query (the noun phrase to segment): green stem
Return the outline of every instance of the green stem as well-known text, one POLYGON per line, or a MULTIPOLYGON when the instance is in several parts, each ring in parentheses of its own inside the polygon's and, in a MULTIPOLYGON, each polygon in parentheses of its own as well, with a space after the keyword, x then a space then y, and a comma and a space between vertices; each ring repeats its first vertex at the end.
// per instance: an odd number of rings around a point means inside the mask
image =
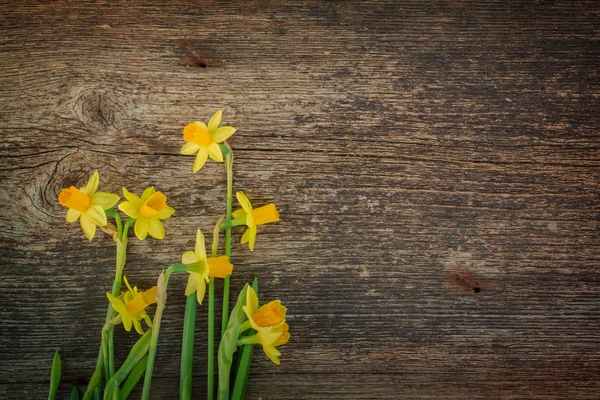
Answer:
MULTIPOLYGON (((208 350, 207 359, 208 363, 207 368, 207 400, 214 400, 214 328, 215 323, 214 319, 215 303, 215 294, 214 296, 215 289, 214 278, 210 276, 209 287, 208 321, 208 350)), ((213 231, 213 236, 211 256, 216 257, 218 251, 219 239, 219 226, 223 219, 222 216, 217 222, 213 231)))
MULTIPOLYGON (((129 228, 135 221, 133 218, 128 218, 125 224, 125 228, 121 231, 121 221, 116 211, 112 210, 106 210, 111 211, 106 214, 114 217, 117 224, 117 229, 119 233, 117 244, 117 256, 115 278, 111 292, 116 298, 121 290, 121 280, 125 266, 127 249, 127 235, 129 228)), ((110 380, 111 369, 104 360, 104 353, 103 349, 106 344, 103 334, 98 353, 98 359, 94 373, 83 396, 83 400, 90 400, 94 395, 94 391, 100 384, 102 376, 102 369, 105 368, 106 381, 110 380)), ((112 306, 109 301, 104 322, 105 326, 112 318, 113 314, 112 306)), ((109 338, 112 343, 112 331, 109 338)), ((113 364, 112 371, 114 371, 114 355, 113 358, 113 364)))
POLYGON ((119 240, 122 236, 122 222, 118 212, 112 209, 108 209, 110 210, 105 210, 105 214, 114 218, 116 223, 117 229, 117 233, 119 240))
POLYGON ((244 216, 239 218, 231 220, 226 220, 219 224, 219 229, 224 230, 233 227, 246 225, 246 216, 244 216))
POLYGON ((157 307, 153 321, 152 336, 150 345, 142 394, 142 400, 148 400, 154 364, 157 348, 159 333, 163 312, 166 305, 167 293, 167 281, 163 270, 160 275, 157 282, 157 307))
MULTIPOLYGON (((127 230, 125 230, 123 236, 117 243, 116 270, 115 278, 111 294, 116 297, 119 295, 121 288, 122 276, 126 261, 126 252, 128 239, 127 238, 127 230)), ((108 373, 106 379, 110 379, 114 373, 114 346, 113 339, 114 327, 111 327, 107 334, 108 358, 108 373)), ((113 317, 114 311, 109 302, 109 309, 107 313, 106 322, 108 323, 113 317)))
MULTIPOLYGON (((253 344, 247 344, 242 347, 237 369, 233 390, 231 396, 231 400, 243 400, 244 398, 249 375, 251 362, 253 354, 254 346, 253 344)), ((258 296, 258 280, 256 277, 253 282, 252 286, 258 296)), ((249 329, 241 335, 245 336, 251 336, 256 332, 252 329, 249 329)), ((244 322, 240 328, 240 333, 244 330, 244 322)))
MULTIPOLYGON (((111 361, 114 368, 114 350, 112 338, 112 334, 114 331, 114 326, 119 324, 122 322, 121 317, 115 317, 105 324, 102 330, 103 338, 102 336, 103 350, 103 361, 105 365, 110 365, 111 361)), ((114 375, 114 371, 113 369, 110 376, 114 375)))
POLYGON ((236 304, 231 313, 226 331, 222 337, 219 347, 218 356, 219 383, 218 388, 218 400, 229 400, 230 376, 231 368, 233 359, 233 355, 237 349, 237 345, 240 327, 246 317, 244 313, 243 308, 246 302, 246 296, 248 285, 246 283, 242 290, 238 296, 236 304))
MULTIPOLYGON (((225 155, 226 157, 227 191, 226 221, 230 221, 231 219, 233 198, 233 172, 232 168, 233 162, 233 154, 231 149, 226 143, 225 145, 228 150, 225 155)), ((224 277, 223 302, 221 335, 222 337, 227 327, 229 315, 229 296, 230 276, 224 277)), ((228 256, 230 263, 231 261, 231 226, 225 229, 225 255, 228 256)))
MULTIPOLYGON (((89 383, 83 398, 83 400, 89 400, 93 397, 95 388, 100 384, 102 370, 104 369, 107 382, 114 373, 114 352, 109 349, 113 349, 113 337, 112 330, 108 333, 106 342, 103 334, 95 371, 89 383), (106 361, 104 359, 106 352, 102 350, 107 346, 109 355, 106 361), (110 361, 112 357, 112 364, 110 361)), ((120 292, 123 272, 126 261, 126 253, 128 240, 127 238, 129 226, 136 221, 130 218, 126 222, 124 229, 120 233, 117 243, 116 260, 116 269, 111 294, 117 298, 120 292)), ((105 320, 105 325, 113 318, 113 311, 111 303, 109 302, 105 320)), ((118 215, 115 211, 117 224, 118 230, 121 224, 118 215)), ((111 212, 109 215, 113 215, 111 212)))
POLYGON ((184 392, 187 392, 187 396, 191 396, 191 380, 193 365, 194 336, 195 330, 197 296, 195 291, 193 293, 187 296, 184 320, 180 373, 180 391, 179 395, 180 399, 184 399, 184 392))
POLYGON ((207 399, 210 400, 214 399, 214 329, 214 307, 215 303, 214 294, 214 278, 210 276, 209 287, 209 294, 208 317, 208 352, 207 356, 208 360, 207 371, 207 399))

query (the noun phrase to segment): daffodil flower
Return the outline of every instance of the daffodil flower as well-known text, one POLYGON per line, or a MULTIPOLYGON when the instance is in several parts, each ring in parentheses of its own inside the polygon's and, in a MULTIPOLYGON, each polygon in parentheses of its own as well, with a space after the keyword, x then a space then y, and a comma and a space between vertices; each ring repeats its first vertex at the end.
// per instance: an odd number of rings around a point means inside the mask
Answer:
POLYGON ((259 308, 258 298, 253 288, 249 286, 246 296, 246 305, 242 308, 249 319, 240 326, 240 333, 250 328, 257 330, 256 334, 249 336, 242 336, 238 341, 238 345, 249 344, 261 344, 266 355, 276 364, 280 364, 279 356, 280 352, 275 348, 288 342, 290 337, 288 324, 285 321, 286 308, 280 304, 280 300, 275 300, 259 308))
POLYGON ((209 281, 209 277, 224 278, 232 274, 233 265, 229 261, 227 256, 223 256, 211 258, 207 258, 205 247, 205 243, 204 236, 199 228, 197 231, 195 247, 194 251, 186 251, 182 256, 182 264, 190 264, 202 261, 208 265, 208 269, 207 273, 203 275, 191 272, 189 275, 185 293, 186 297, 190 295, 195 291, 197 296, 198 303, 202 304, 206 289, 206 285, 209 281))
POLYGON ((134 230, 136 235, 140 240, 144 240, 148 233, 153 237, 157 239, 163 239, 165 235, 164 227, 161 220, 168 218, 176 211, 166 203, 167 199, 163 193, 157 191, 152 187, 148 187, 142 194, 141 198, 134 194, 123 188, 123 194, 128 201, 123 202, 119 205, 119 209, 130 217, 136 219, 134 230))
POLYGON ((155 286, 144 292, 138 290, 137 287, 131 287, 126 277, 123 277, 129 291, 124 292, 118 297, 113 296, 110 292, 106 294, 113 307, 119 314, 125 329, 130 332, 132 325, 139 334, 143 334, 140 321, 143 319, 148 327, 152 327, 152 323, 145 310, 146 307, 157 302, 157 287, 155 286))
POLYGON ((248 228, 241 238, 241 244, 249 243, 249 248, 253 251, 257 233, 257 226, 273 222, 276 222, 280 220, 275 204, 271 203, 261 207, 253 209, 252 205, 246 195, 242 191, 235 193, 238 201, 242 208, 233 212, 231 217, 235 220, 232 222, 234 227, 242 221, 248 226, 248 228))
POLYGON ((207 160, 208 156, 218 162, 223 162, 223 155, 219 143, 225 141, 235 133, 236 129, 230 126, 225 126, 219 127, 222 115, 222 111, 218 110, 212 117, 207 125, 202 122, 194 122, 187 125, 183 130, 183 138, 187 143, 181 148, 181 154, 190 155, 197 153, 193 166, 194 173, 200 170, 207 160))
POLYGON ((103 192, 97 192, 99 181, 99 174, 95 170, 85 186, 79 189, 74 186, 69 187, 62 190, 58 197, 59 203, 68 208, 66 215, 66 221, 70 223, 80 220, 80 225, 87 239, 91 241, 95 235, 96 231, 96 226, 103 226, 107 225, 107 218, 104 210, 110 209, 119 201, 120 197, 115 194, 103 192))

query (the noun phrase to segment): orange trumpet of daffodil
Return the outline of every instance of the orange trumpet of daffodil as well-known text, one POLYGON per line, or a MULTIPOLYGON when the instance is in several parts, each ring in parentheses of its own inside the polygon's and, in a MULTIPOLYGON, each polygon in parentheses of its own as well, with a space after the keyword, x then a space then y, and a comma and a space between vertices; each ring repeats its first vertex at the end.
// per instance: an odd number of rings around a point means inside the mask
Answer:
POLYGON ((110 292, 106 294, 113 307, 118 313, 126 330, 131 331, 132 323, 136 330, 139 334, 143 334, 140 321, 143 319, 149 327, 152 327, 152 323, 149 317, 145 311, 146 307, 157 302, 157 287, 155 286, 144 292, 138 290, 137 287, 131 287, 126 277, 123 277, 129 291, 124 292, 118 297, 113 296, 110 292))
POLYGON ((104 192, 97 192, 99 181, 99 174, 95 170, 85 186, 78 189, 74 186, 69 187, 62 190, 58 197, 59 203, 68 208, 66 215, 66 221, 70 223, 80 220, 80 225, 87 239, 91 241, 95 235, 96 231, 96 226, 103 226, 107 225, 107 218, 104 210, 110 209, 119 201, 120 197, 115 194, 104 192))
POLYGON ((144 240, 148 233, 153 237, 157 239, 163 239, 165 235, 164 227, 161 220, 168 218, 176 211, 166 203, 167 199, 164 194, 155 190, 153 186, 145 189, 141 197, 134 194, 123 188, 123 194, 128 201, 123 202, 119 205, 119 209, 130 217, 136 219, 134 230, 136 235, 140 240, 144 240))
POLYGON ((209 281, 209 277, 224 278, 232 274, 233 265, 229 261, 227 256, 213 257, 207 259, 204 236, 199 228, 197 231, 195 247, 194 251, 186 251, 182 256, 182 264, 190 264, 202 261, 208 264, 208 272, 204 275, 196 273, 190 272, 185 292, 186 297, 190 295, 196 291, 198 303, 202 304, 206 289, 206 285, 209 281))
POLYGON ((209 157, 215 161, 219 162, 223 162, 223 155, 219 143, 225 141, 235 133, 236 129, 230 126, 225 126, 219 127, 222 115, 222 111, 218 110, 212 117, 207 125, 199 121, 191 123, 184 127, 183 132, 183 138, 187 143, 181 148, 181 154, 190 155, 197 153, 193 166, 193 172, 199 171, 203 166, 209 157))
POLYGON ((275 300, 259 308, 258 298, 253 288, 249 287, 246 294, 246 305, 242 308, 249 319, 240 326, 240 333, 252 327, 257 333, 250 336, 242 336, 238 341, 238 345, 249 344, 261 344, 264 352, 275 364, 280 364, 279 356, 280 352, 275 348, 288 342, 290 337, 288 324, 285 321, 286 307, 282 306, 279 300, 275 300))
MULTIPOLYGON (((248 227, 248 228, 241 238, 241 243, 249 243, 250 250, 253 250, 255 244, 257 232, 257 226, 273 222, 276 222, 280 220, 275 204, 271 203, 261 207, 253 209, 252 205, 246 195, 242 191, 235 193, 238 201, 242 208, 233 212, 231 217, 235 220, 241 220, 245 219, 245 223, 248 227)), ((234 220, 234 227, 236 224, 234 220)))

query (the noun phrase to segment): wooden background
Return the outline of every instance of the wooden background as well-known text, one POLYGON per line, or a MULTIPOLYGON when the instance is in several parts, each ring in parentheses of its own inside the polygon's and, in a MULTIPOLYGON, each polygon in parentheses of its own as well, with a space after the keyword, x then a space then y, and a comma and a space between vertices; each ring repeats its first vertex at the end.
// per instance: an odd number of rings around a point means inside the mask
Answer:
MULTIPOLYGON (((258 350, 247 394, 249 399, 520 399, 593 399, 600 394, 600 257, 598 253, 600 154, 600 7, 593 1, 483 1, 408 2, 347 1, 133 2, 3 2, 0 15, 1 226, 0 333, 0 398, 45 399, 53 351, 62 348, 64 376, 59 395, 65 399, 74 383, 84 388, 94 367, 114 266, 114 245, 104 233, 88 243, 78 226, 67 224, 56 196, 64 186, 83 185, 93 170, 100 171, 102 190, 118 192, 123 185, 138 193, 151 184, 166 194, 176 213, 166 224, 166 240, 131 240, 126 275, 140 288, 152 285, 160 271, 193 247, 196 227, 208 233, 224 209, 225 179, 223 166, 210 161, 199 174, 191 174, 193 158, 179 155, 185 123, 207 119, 218 109, 224 109, 224 122, 239 129, 230 141, 235 153, 235 190, 244 190, 256 205, 276 201, 283 221, 261 228, 255 252, 234 244, 234 289, 258 275, 263 299, 281 298, 288 307, 292 338, 277 368, 258 350), (447 281, 447 273, 458 268, 469 268, 486 288, 478 295, 459 291, 447 281), (203 53, 205 69, 189 58, 183 40, 203 53)), ((174 278, 160 340, 152 398, 177 399, 185 278, 174 278)), ((200 309, 194 387, 195 398, 205 398, 205 310, 200 309)), ((118 360, 123 360, 136 335, 117 330, 118 360)))

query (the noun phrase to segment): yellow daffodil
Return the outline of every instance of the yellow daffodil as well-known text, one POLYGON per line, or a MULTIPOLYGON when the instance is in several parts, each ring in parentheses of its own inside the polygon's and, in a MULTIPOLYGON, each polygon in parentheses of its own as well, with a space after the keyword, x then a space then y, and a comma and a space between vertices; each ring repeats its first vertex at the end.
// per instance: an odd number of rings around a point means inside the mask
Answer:
POLYGON ((258 298, 253 288, 249 286, 246 296, 246 304, 243 309, 249 319, 240 326, 240 333, 251 327, 258 332, 253 335, 240 337, 238 344, 261 344, 266 355, 276 364, 280 364, 279 356, 280 352, 275 348, 288 342, 290 337, 288 324, 285 322, 286 308, 280 304, 280 300, 275 300, 259 308, 258 298))
POLYGON ((146 307, 157 302, 157 287, 155 286, 144 292, 138 290, 137 287, 131 287, 125 276, 124 281, 128 289, 128 291, 122 293, 118 298, 107 292, 107 296, 113 307, 118 313, 126 330, 131 331, 132 323, 136 330, 139 334, 143 334, 140 321, 143 319, 149 327, 152 327, 152 323, 149 317, 145 311, 146 307))
POLYGON ((165 235, 164 227, 161 220, 168 218, 176 211, 166 204, 167 198, 163 193, 157 191, 152 187, 145 189, 141 197, 129 192, 126 188, 123 188, 123 194, 128 201, 123 202, 119 205, 119 209, 132 218, 136 219, 134 230, 136 235, 140 240, 144 240, 148 233, 153 237, 157 239, 163 239, 165 235))
MULTIPOLYGON (((253 209, 252 205, 246 195, 241 191, 236 193, 236 196, 242 208, 233 212, 231 217, 235 220, 241 220, 245 219, 245 223, 248 227, 248 228, 241 238, 241 244, 249 242, 249 247, 252 251, 254 248, 257 232, 257 226, 273 222, 276 222, 280 220, 275 204, 271 203, 261 207, 253 209)), ((234 227, 236 224, 234 220, 234 227)))
POLYGON ((225 141, 235 133, 236 129, 230 126, 225 126, 219 127, 222 115, 222 111, 218 110, 212 117, 207 125, 202 122, 194 122, 187 125, 183 131, 183 137, 186 143, 181 150, 181 154, 190 155, 197 153, 193 166, 193 173, 198 171, 203 167, 209 155, 214 161, 223 162, 223 155, 219 143, 225 141))
POLYGON ((68 208, 66 215, 66 221, 70 223, 80 220, 80 225, 87 239, 92 240, 96 232, 96 226, 103 226, 107 225, 107 218, 104 210, 110 209, 119 201, 120 197, 115 194, 103 192, 97 192, 99 181, 99 174, 95 170, 85 186, 79 189, 74 186, 69 187, 62 190, 58 197, 59 203, 68 208))
POLYGON ((205 247, 205 242, 204 237, 200 229, 197 229, 196 242, 194 251, 187 251, 182 256, 182 264, 190 264, 203 261, 208 265, 208 270, 206 274, 202 275, 198 273, 190 273, 185 293, 186 297, 190 295, 196 290, 197 300, 201 305, 205 294, 206 285, 209 281, 209 277, 224 278, 232 274, 233 265, 229 261, 227 256, 223 256, 211 258, 207 258, 205 247))

